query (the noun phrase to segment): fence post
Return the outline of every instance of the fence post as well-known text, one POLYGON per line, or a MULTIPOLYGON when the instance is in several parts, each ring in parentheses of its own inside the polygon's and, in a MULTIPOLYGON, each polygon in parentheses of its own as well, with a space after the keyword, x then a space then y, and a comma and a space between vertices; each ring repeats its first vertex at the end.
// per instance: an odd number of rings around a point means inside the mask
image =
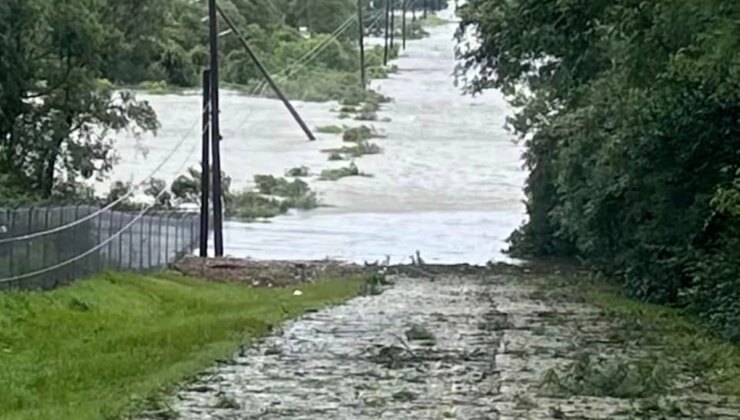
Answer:
POLYGON ((132 221, 126 224, 128 225, 130 223, 130 226, 128 226, 128 235, 129 239, 128 252, 128 271, 131 271, 133 268, 133 261, 134 257, 133 252, 133 234, 136 222, 132 220, 132 221))
MULTIPOLYGON (((61 232, 54 233, 55 237, 55 261, 53 261, 53 265, 54 264, 58 263, 64 259, 62 242, 63 231, 59 231, 61 232)), ((59 215, 57 227, 63 226, 65 219, 65 206, 59 207, 59 215)), ((58 284, 60 279, 54 280, 54 284, 58 284)), ((53 276, 53 272, 49 274, 53 276)), ((64 271, 64 268, 60 269, 64 271)), ((59 277, 61 278, 61 274, 59 277)))
MULTIPOLYGON (((34 271, 31 254, 32 252, 32 244, 33 240, 26 240, 26 270, 30 271, 34 271)), ((28 211, 28 216, 26 234, 32 233, 33 227, 33 212, 34 208, 29 206, 28 211)))
MULTIPOLYGON (((173 262, 177 260, 177 256, 179 251, 180 251, 179 245, 180 239, 180 221, 176 219, 175 228, 175 238, 174 255, 173 262)), ((177 213, 174 214, 177 216, 177 213)))
POLYGON ((199 231, 195 228, 198 226, 196 216, 193 216, 191 220, 192 220, 193 230, 193 235, 191 247, 193 254, 195 250, 196 243, 198 243, 200 238, 199 233, 199 231))
POLYGON ((144 251, 144 221, 147 216, 145 215, 134 224, 139 224, 139 271, 143 271, 144 251))
MULTIPOLYGON (((48 240, 45 236, 42 240, 42 245, 41 249, 42 257, 42 266, 47 268, 47 244, 48 240)), ((48 230, 49 226, 48 227, 49 219, 49 208, 44 206, 44 231, 48 230)))
POLYGON ((165 241, 165 255, 164 262, 165 266, 170 263, 169 262, 169 253, 170 231, 170 222, 171 214, 168 213, 165 219, 166 224, 165 241))
POLYGON ((157 216, 158 216, 156 220, 157 220, 157 267, 161 267, 162 255, 162 218, 160 214, 158 212, 157 216))
POLYGON ((123 232, 120 231, 123 226, 123 212, 118 212, 118 226, 116 226, 114 234, 118 240, 118 269, 123 271, 123 232))
MULTIPOLYGON (((9 264, 10 276, 15 276, 15 258, 14 254, 15 242, 9 242, 9 264)), ((8 231, 12 236, 15 232, 15 226, 16 214, 15 210, 8 210, 9 217, 8 218, 9 222, 9 226, 8 231)))
POLYGON ((147 236, 148 246, 147 269, 150 269, 152 265, 152 259, 153 261, 152 254, 153 251, 152 246, 152 235, 153 231, 152 226, 154 216, 150 216, 148 219, 148 231, 147 236))

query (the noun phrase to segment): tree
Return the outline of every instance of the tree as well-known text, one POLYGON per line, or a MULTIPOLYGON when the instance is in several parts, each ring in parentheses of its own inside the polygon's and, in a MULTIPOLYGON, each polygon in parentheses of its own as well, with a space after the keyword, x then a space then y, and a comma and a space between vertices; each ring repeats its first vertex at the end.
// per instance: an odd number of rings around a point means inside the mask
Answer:
POLYGON ((640 298, 692 308, 729 336, 740 338, 740 331, 731 328, 740 324, 740 254, 739 219, 734 215, 737 172, 740 162, 740 3, 715 0, 596 1, 520 0, 501 2, 471 0, 461 8, 462 24, 459 33, 462 64, 459 73, 471 93, 490 88, 501 88, 521 111, 509 121, 526 145, 525 161, 531 172, 527 184, 529 221, 511 237, 512 251, 520 255, 574 255, 601 269, 623 279, 629 291, 640 298), (480 42, 464 43, 471 30, 480 42))
POLYGON ((110 170, 115 158, 112 148, 115 132, 129 128, 136 133, 157 129, 156 115, 147 103, 137 101, 131 92, 115 91, 112 86, 100 81, 102 51, 111 47, 106 42, 106 31, 101 25, 97 11, 90 0, 9 0, 0 5, 0 70, 3 79, 0 95, 0 165, 7 181, 39 197, 49 198, 57 183, 73 184, 82 179, 101 178, 110 170))

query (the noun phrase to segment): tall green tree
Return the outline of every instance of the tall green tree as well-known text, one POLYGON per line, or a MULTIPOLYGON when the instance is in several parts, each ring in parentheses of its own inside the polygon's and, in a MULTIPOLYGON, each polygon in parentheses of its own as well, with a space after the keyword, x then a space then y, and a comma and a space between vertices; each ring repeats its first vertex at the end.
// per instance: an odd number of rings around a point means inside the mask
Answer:
POLYGON ((112 148, 116 131, 131 129, 139 132, 156 130, 156 116, 148 104, 137 101, 131 93, 113 90, 111 86, 100 82, 103 51, 110 48, 106 30, 101 24, 95 0, 9 0, 0 5, 0 78, 0 168, 6 182, 40 197, 49 198, 59 184, 76 185, 79 180, 105 176, 116 159, 112 148))

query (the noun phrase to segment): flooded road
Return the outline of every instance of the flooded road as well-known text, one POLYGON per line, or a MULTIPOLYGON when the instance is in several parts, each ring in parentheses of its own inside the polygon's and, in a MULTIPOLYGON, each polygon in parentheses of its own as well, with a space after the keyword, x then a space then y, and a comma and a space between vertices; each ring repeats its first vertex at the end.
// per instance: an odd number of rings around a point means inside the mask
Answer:
MULTIPOLYGON (((374 141, 384 149, 384 154, 362 157, 355 161, 360 170, 373 176, 348 178, 335 182, 319 181, 315 175, 309 181, 327 207, 308 212, 294 213, 261 224, 227 223, 225 234, 226 253, 233 256, 279 259, 307 259, 331 257, 357 262, 390 258, 394 262, 402 262, 418 250, 427 262, 444 263, 468 262, 481 264, 491 260, 508 260, 501 252, 507 236, 524 220, 522 187, 526 174, 521 168, 521 148, 513 143, 513 137, 503 129, 509 109, 499 92, 489 92, 477 97, 464 96, 454 84, 454 23, 429 29, 431 37, 411 42, 396 62, 400 71, 386 79, 372 82, 375 89, 393 98, 378 114, 392 121, 371 123, 388 136, 374 141)), ((317 176, 323 169, 346 166, 348 162, 329 162, 322 149, 342 146, 340 135, 318 134, 320 140, 310 144, 279 102, 269 99, 248 97, 231 93, 222 98, 223 168, 233 180, 232 191, 250 187, 255 174, 282 175, 287 168, 305 165, 317 176)), ((145 153, 133 140, 120 142, 121 159, 112 179, 135 180, 148 173, 197 122, 201 99, 195 95, 140 95, 156 108, 163 126, 156 138, 143 138, 140 144, 149 150, 145 153)), ((296 107, 311 126, 361 124, 352 120, 339 120, 332 110, 337 104, 296 102, 296 107)), ((198 127, 192 129, 188 141, 158 176, 169 179, 185 158, 197 166, 197 153, 187 158, 187 150, 198 141, 198 127)))
POLYGON ((268 336, 238 351, 235 356, 204 372, 167 399, 166 410, 147 414, 145 418, 176 418, 185 420, 248 419, 525 419, 592 419, 683 418, 740 419, 740 402, 737 398, 711 394, 686 372, 664 372, 663 366, 683 366, 658 345, 646 346, 634 337, 648 332, 623 323, 582 300, 582 296, 553 279, 481 271, 477 273, 432 275, 419 278, 393 277, 395 284, 382 292, 353 299, 347 304, 319 311, 287 323, 268 336))

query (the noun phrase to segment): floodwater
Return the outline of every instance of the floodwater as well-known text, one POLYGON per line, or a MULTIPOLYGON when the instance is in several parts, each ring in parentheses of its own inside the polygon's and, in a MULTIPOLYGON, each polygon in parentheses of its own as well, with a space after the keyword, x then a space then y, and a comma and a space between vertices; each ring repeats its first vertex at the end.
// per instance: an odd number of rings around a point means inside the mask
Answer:
MULTIPOLYGON (((353 177, 334 182, 317 180, 322 169, 346 166, 349 162, 329 162, 322 149, 342 146, 341 135, 319 134, 317 142, 308 142, 279 101, 230 93, 222 94, 222 167, 232 179, 232 191, 250 187, 255 174, 282 175, 287 168, 304 165, 315 175, 308 181, 327 207, 307 212, 297 212, 262 223, 227 222, 225 228, 225 249, 230 256, 266 259, 312 259, 329 257, 356 262, 382 260, 389 256, 393 262, 401 263, 418 250, 427 262, 444 263, 508 261, 501 250, 506 247, 505 239, 524 219, 522 187, 526 176, 520 161, 522 151, 504 127, 509 109, 500 93, 493 91, 474 97, 462 94, 452 75, 455 65, 453 35, 456 23, 430 28, 431 37, 411 42, 396 62, 400 71, 384 81, 373 81, 373 88, 393 98, 393 102, 384 106, 378 116, 392 121, 371 123, 387 137, 375 140, 384 150, 383 154, 359 158, 355 162, 361 170, 373 177, 353 177)), ((185 95, 139 95, 153 104, 163 125, 155 138, 129 139, 119 143, 120 160, 111 179, 138 180, 147 175, 184 138, 188 139, 156 176, 171 180, 182 166, 198 166, 201 101, 197 94, 185 95)), ((361 125, 359 121, 338 119, 334 103, 294 103, 311 127, 326 125, 361 125)))

